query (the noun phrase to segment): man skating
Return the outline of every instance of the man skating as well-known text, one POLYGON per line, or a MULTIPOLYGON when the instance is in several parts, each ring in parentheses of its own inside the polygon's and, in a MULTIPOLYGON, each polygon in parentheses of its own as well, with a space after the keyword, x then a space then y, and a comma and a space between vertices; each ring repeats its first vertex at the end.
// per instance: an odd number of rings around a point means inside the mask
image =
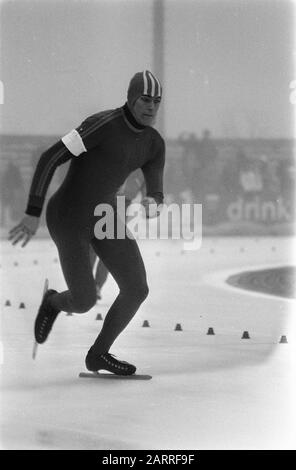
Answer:
POLYGON ((47 206, 46 217, 49 232, 57 247, 62 268, 68 290, 59 293, 51 289, 47 291, 39 309, 35 324, 35 337, 38 344, 44 343, 60 311, 80 313, 87 312, 96 303, 96 291, 89 252, 90 245, 112 275, 119 287, 119 293, 107 314, 101 331, 88 353, 86 359, 87 370, 96 371, 104 368, 118 375, 131 375, 136 371, 135 366, 116 359, 109 351, 115 340, 128 324, 148 294, 148 289, 144 264, 136 241, 130 237, 97 239, 94 234, 94 227, 97 220, 94 214, 95 207, 99 204, 111 204, 115 209, 115 223, 117 223, 115 195, 130 173, 139 167, 143 170, 147 193, 142 203, 149 213, 150 204, 161 204, 163 200, 163 172, 165 157, 165 142, 153 127, 160 103, 162 90, 159 81, 149 70, 135 74, 130 82, 125 105, 119 108, 97 113, 84 120, 80 126, 70 132, 41 155, 33 177, 25 217, 10 233, 10 238, 14 244, 22 241, 23 247, 37 231, 47 189, 57 166, 71 159, 69 171, 61 186, 50 199, 47 206))

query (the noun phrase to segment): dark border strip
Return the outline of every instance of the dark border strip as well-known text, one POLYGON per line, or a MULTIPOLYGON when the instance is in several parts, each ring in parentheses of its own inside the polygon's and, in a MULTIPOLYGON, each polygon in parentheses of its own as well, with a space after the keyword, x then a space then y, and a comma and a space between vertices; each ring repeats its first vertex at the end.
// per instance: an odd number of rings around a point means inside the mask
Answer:
POLYGON ((296 266, 285 266, 283 267, 266 269, 257 271, 248 271, 230 276, 226 281, 230 285, 252 291, 269 294, 274 296, 288 298, 296 298, 296 266))

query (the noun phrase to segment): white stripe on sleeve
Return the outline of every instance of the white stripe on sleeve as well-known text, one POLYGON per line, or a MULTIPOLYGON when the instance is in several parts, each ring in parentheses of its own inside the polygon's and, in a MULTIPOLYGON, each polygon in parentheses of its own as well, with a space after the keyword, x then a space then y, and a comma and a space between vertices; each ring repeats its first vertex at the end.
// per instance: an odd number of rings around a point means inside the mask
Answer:
POLYGON ((61 139, 64 144, 67 148, 74 156, 78 156, 82 153, 87 151, 87 150, 84 145, 83 141, 79 133, 74 129, 73 129, 61 139))

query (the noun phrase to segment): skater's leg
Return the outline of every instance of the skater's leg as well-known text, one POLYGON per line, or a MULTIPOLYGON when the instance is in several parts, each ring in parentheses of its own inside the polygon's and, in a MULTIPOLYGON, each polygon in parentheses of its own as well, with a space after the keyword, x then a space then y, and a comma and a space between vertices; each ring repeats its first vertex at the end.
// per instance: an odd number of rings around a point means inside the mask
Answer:
POLYGON ((97 254, 111 274, 117 283, 120 290, 119 294, 107 313, 102 329, 95 342, 92 349, 96 354, 102 354, 108 351, 115 340, 132 319, 141 304, 148 295, 148 289, 144 264, 137 244, 135 240, 128 238, 111 240, 107 239, 101 240, 93 239, 92 244, 97 254))
POLYGON ((68 289, 66 291, 52 295, 50 299, 53 307, 58 310, 68 312, 83 313, 89 310, 96 302, 96 294, 95 285, 90 258, 90 241, 87 233, 84 229, 77 225, 73 225, 65 224, 53 197, 47 204, 46 219, 49 232, 58 249, 61 266, 68 289))
POLYGON ((96 262, 97 256, 93 249, 91 243, 89 246, 90 261, 92 269, 94 269, 94 267, 96 262))
POLYGON ((55 241, 58 249, 60 261, 65 280, 68 287, 67 291, 55 294, 51 298, 51 302, 54 307, 62 311, 68 312, 83 313, 88 311, 96 302, 96 292, 90 257, 89 241, 85 238, 79 238, 70 233, 69 236, 55 237, 55 241))
POLYGON ((100 290, 106 281, 108 276, 108 270, 105 265, 102 261, 103 260, 99 259, 96 270, 95 275, 95 281, 98 288, 99 286, 100 290))
MULTIPOLYGON (((104 264, 101 260, 98 260, 97 265, 95 271, 95 275, 96 293, 97 299, 100 300, 101 298, 101 290, 103 286, 106 281, 108 275, 108 271, 104 264)), ((97 256, 94 250, 90 244, 90 262, 93 270, 96 263, 97 257, 97 256)))

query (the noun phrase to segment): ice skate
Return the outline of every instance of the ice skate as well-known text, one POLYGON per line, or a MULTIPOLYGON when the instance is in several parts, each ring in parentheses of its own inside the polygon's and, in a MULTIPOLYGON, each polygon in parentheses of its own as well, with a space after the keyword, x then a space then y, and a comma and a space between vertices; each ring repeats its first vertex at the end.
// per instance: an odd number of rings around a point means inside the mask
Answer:
POLYGON ((86 363, 86 367, 89 371, 96 372, 100 370, 105 370, 111 372, 116 375, 133 375, 136 370, 135 366, 124 361, 120 361, 116 359, 113 355, 109 353, 105 353, 100 355, 94 353, 91 348, 88 352, 85 362, 86 363))
POLYGON ((51 296, 57 292, 52 289, 48 289, 48 283, 44 289, 44 293, 42 301, 40 306, 38 312, 35 322, 34 331, 36 343, 41 344, 45 342, 52 328, 54 322, 56 318, 60 311, 54 308, 50 305, 49 300, 50 296, 51 296))

